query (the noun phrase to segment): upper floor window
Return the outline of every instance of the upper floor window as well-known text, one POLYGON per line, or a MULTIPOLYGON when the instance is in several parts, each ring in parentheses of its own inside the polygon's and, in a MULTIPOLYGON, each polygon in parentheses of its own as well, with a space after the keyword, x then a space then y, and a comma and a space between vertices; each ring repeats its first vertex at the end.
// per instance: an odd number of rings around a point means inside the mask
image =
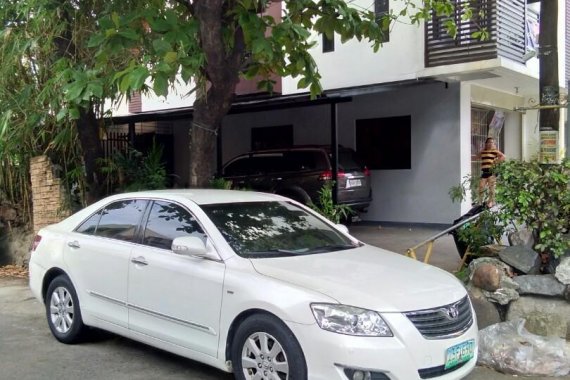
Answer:
POLYGON ((336 49, 335 48, 334 33, 332 37, 333 38, 328 38, 324 32, 322 35, 322 49, 323 53, 332 52, 336 49))
POLYGON ((389 15, 389 0, 374 0, 374 10, 376 17, 377 22, 381 25, 383 34, 383 42, 389 42, 389 36, 390 24, 389 19, 383 17, 389 15))

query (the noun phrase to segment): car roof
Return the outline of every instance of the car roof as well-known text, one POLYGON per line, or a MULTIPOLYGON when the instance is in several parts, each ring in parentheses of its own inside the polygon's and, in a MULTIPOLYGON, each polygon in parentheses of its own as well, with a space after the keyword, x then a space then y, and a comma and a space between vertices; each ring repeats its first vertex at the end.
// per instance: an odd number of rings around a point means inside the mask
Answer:
POLYGON ((282 198, 273 194, 251 191, 231 190, 209 189, 168 189, 166 190, 157 190, 126 193, 113 196, 107 199, 115 198, 116 200, 128 198, 142 198, 163 199, 167 198, 172 200, 183 198, 191 201, 199 205, 225 203, 248 202, 281 200, 282 198))
POLYGON ((286 198, 278 195, 266 193, 250 191, 210 189, 170 189, 166 190, 159 190, 132 192, 113 195, 102 199, 80 210, 74 214, 56 224, 61 228, 70 230, 73 229, 87 217, 101 209, 112 202, 129 199, 142 199, 169 200, 182 203, 186 200, 202 205, 228 203, 273 201, 286 200, 286 198))

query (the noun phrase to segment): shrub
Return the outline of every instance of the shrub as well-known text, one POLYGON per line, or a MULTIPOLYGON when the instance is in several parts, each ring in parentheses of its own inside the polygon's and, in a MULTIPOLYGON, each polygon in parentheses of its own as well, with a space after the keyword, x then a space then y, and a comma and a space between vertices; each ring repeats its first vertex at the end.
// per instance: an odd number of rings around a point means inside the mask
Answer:
POLYGON ((333 189, 334 181, 326 181, 323 186, 318 192, 319 196, 316 204, 312 202, 308 205, 313 209, 334 223, 340 223, 348 219, 355 212, 349 206, 336 204, 333 201, 333 189))
POLYGON ((501 205, 499 213, 500 218, 504 224, 524 225, 536 232, 538 242, 534 247, 537 251, 558 257, 570 248, 570 240, 562 235, 568 232, 570 225, 570 160, 566 159, 559 164, 542 164, 535 160, 528 162, 512 160, 501 163, 497 168, 498 178, 496 196, 497 202, 501 205))

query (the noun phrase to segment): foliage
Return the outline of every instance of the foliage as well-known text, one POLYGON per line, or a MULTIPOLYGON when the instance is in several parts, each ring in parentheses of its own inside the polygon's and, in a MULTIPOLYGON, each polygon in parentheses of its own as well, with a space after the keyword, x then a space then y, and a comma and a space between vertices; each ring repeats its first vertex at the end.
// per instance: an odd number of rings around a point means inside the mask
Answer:
MULTIPOLYGON (((496 239, 504 233, 521 226, 534 230, 538 239, 534 249, 541 253, 546 253, 557 258, 570 248, 570 240, 563 236, 570 228, 570 160, 566 159, 559 164, 541 164, 537 159, 529 162, 515 160, 511 160, 500 163, 495 170, 497 174, 496 195, 496 200, 499 205, 498 209, 488 210, 479 218, 478 222, 458 230, 458 235, 461 240, 468 244, 471 250, 486 244, 492 238, 496 239)), ((460 185, 451 189, 449 193, 452 199, 463 200, 466 193, 469 181, 465 180, 460 185)))
POLYGON ((566 159, 559 164, 541 164, 536 160, 529 162, 511 160, 500 164, 497 170, 499 179, 497 185, 497 201, 501 206, 499 216, 504 223, 512 222, 516 225, 524 225, 537 232, 538 242, 534 248, 538 251, 558 257, 570 248, 570 240, 563 236, 570 227, 570 160, 566 159))
POLYGON ((316 204, 312 202, 308 205, 313 209, 334 223, 338 224, 347 219, 355 213, 348 205, 336 204, 333 201, 333 189, 334 181, 325 181, 324 185, 318 192, 319 196, 316 204))
POLYGON ((163 146, 158 146, 153 142, 152 147, 146 155, 133 148, 129 148, 125 153, 117 153, 112 157, 105 160, 104 172, 109 174, 108 179, 114 178, 116 180, 107 184, 113 192, 129 191, 152 190, 165 188, 167 183, 167 175, 164 163, 162 159, 163 146))
POLYGON ((468 194, 472 197, 469 199, 477 199, 478 185, 478 178, 474 177, 470 175, 466 175, 460 184, 456 186, 451 187, 448 193, 453 203, 454 202, 461 202, 467 199, 468 194))
POLYGON ((465 224, 457 229, 457 235, 460 240, 466 244, 470 253, 478 254, 481 247, 486 245, 495 243, 500 241, 505 229, 504 225, 501 222, 497 213, 488 209, 481 212, 478 218, 465 224))
MULTIPOLYGON (((402 0, 402 11, 378 16, 372 10, 359 8, 347 0, 283 0, 284 11, 276 18, 264 13, 270 2, 266 0, 227 1, 223 0, 193 1, 169 0, 84 0, 80 1, 42 0, 5 0, 0 4, 0 188, 6 189, 6 196, 13 203, 24 204, 24 210, 30 210, 29 159, 35 155, 46 154, 68 174, 68 183, 81 189, 80 194, 99 195, 93 189, 101 179, 100 165, 104 162, 94 119, 105 116, 104 101, 117 101, 138 91, 166 95, 171 87, 178 82, 195 85, 198 94, 194 122, 215 130, 228 110, 239 76, 258 79, 259 87, 271 92, 274 75, 298 78, 298 87, 308 89, 314 97, 321 92, 320 75, 311 54, 317 34, 338 35, 343 42, 354 39, 367 41, 375 51, 380 47, 384 31, 400 17, 406 17, 415 24, 431 16, 430 11, 449 16, 454 10, 450 0, 428 0, 421 8, 408 0, 402 0), (199 115, 210 115, 210 120, 202 121, 199 115)), ((214 148, 201 149, 200 141, 215 141, 214 135, 194 136, 198 128, 192 128, 192 166, 210 167, 214 161, 214 148)), ((191 171, 204 181, 211 177, 192 167, 191 171)), ((451 18, 446 25, 451 32, 454 24, 451 18)))
POLYGON ((233 181, 222 178, 217 177, 219 178, 214 178, 210 180, 210 187, 214 189, 219 189, 228 190, 232 188, 232 182, 233 181))

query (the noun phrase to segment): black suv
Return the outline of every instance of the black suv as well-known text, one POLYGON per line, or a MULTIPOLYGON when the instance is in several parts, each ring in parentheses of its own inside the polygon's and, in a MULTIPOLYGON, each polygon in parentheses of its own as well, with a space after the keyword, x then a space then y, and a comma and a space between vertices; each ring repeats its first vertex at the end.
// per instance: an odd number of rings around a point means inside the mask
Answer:
MULTIPOLYGON (((317 202, 319 190, 322 188, 324 181, 332 179, 332 171, 330 147, 292 147, 292 148, 255 151, 237 156, 224 165, 222 175, 224 179, 232 181, 234 188, 244 188, 274 193, 285 196, 306 204, 310 201, 317 202)), ((358 159, 352 149, 339 147, 338 189, 337 198, 338 203, 351 206, 354 210, 363 211, 368 207, 372 199, 370 172, 358 159)))

